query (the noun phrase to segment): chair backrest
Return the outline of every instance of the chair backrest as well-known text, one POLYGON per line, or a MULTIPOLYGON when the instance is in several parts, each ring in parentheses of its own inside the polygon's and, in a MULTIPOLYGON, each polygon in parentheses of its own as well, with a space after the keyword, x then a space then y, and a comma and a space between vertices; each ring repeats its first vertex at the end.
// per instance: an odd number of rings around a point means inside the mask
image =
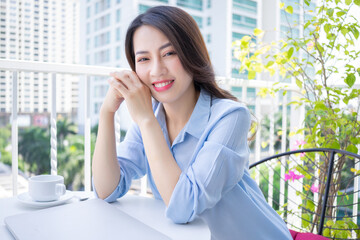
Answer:
POLYGON ((297 231, 302 231, 315 233, 333 239, 360 239, 360 196, 359 192, 360 178, 360 155, 345 151, 333 149, 325 149, 317 148, 315 149, 304 149, 282 153, 261 160, 255 163, 250 166, 252 176, 255 178, 269 203, 282 217, 290 229, 297 231))

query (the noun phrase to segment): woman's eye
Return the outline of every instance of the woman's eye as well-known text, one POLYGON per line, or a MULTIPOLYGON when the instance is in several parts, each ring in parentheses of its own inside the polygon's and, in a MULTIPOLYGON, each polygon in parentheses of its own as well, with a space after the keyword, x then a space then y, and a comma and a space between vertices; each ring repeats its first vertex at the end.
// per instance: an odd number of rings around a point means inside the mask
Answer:
POLYGON ((167 53, 163 56, 170 56, 175 54, 177 54, 173 51, 167 53))
POLYGON ((148 58, 140 58, 139 57, 138 62, 142 62, 148 60, 148 58))

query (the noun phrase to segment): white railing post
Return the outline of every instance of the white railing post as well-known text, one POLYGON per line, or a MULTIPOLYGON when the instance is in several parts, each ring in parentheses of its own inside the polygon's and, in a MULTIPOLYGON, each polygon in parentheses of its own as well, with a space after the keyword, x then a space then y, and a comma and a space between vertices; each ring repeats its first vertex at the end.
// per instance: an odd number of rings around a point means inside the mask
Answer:
MULTIPOLYGON (((275 113, 274 106, 274 100, 272 96, 271 98, 270 105, 271 103, 270 110, 271 108, 269 115, 270 124, 269 138, 269 156, 273 156, 275 152, 274 147, 274 138, 275 130, 274 111, 275 113)), ((272 207, 273 199, 273 189, 274 167, 276 166, 276 162, 275 164, 271 162, 270 161, 271 168, 270 166, 268 170, 269 172, 269 177, 268 196, 268 202, 272 207)))
POLYGON ((57 136, 56 117, 56 73, 52 73, 52 90, 51 92, 52 96, 51 115, 51 121, 50 119, 51 125, 51 137, 50 141, 51 145, 51 174, 53 175, 57 175, 57 136))
POLYGON ((12 178, 13 192, 13 196, 17 196, 18 192, 18 114, 17 116, 18 110, 18 72, 14 71, 13 74, 12 95, 12 113, 11 117, 12 123, 12 178))
POLYGON ((84 155, 85 153, 84 160, 84 188, 86 192, 90 192, 91 190, 91 165, 90 161, 91 157, 91 130, 90 109, 90 90, 91 80, 89 76, 86 76, 85 81, 85 115, 84 136, 84 155))
MULTIPOLYGON (((285 175, 286 158, 282 156, 281 161, 281 166, 280 177, 281 175, 280 181, 280 185, 279 208, 282 213, 280 217, 284 218, 283 209, 284 211, 285 195, 285 181, 283 180, 285 175)), ((282 153, 286 152, 286 144, 287 134, 286 136, 287 128, 287 100, 285 96, 283 96, 282 99, 282 132, 281 151, 282 153)))

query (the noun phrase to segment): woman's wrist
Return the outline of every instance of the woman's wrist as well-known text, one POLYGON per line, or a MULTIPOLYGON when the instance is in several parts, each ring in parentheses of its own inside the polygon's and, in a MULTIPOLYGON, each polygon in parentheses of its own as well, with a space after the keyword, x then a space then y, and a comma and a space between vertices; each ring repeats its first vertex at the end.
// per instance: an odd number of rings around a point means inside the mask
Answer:
POLYGON ((115 113, 116 112, 113 112, 107 109, 102 106, 100 109, 99 114, 100 112, 99 116, 102 117, 114 117, 115 113))
POLYGON ((145 118, 141 120, 138 124, 138 125, 140 129, 140 130, 145 129, 154 125, 154 124, 158 124, 158 122, 155 116, 150 116, 152 117, 145 118))

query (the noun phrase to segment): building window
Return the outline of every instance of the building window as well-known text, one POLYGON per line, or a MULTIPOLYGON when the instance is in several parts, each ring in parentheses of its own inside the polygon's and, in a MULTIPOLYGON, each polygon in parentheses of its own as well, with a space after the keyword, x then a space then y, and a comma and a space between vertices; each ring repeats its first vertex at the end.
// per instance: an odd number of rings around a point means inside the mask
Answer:
POLYGON ((211 43, 211 34, 207 34, 207 43, 211 43))
POLYGON ((183 7, 190 8, 196 10, 201 10, 199 11, 203 10, 203 1, 201 0, 177 0, 177 5, 183 7))
POLYGON ((233 26, 240 27, 249 28, 247 29, 252 29, 256 28, 257 22, 258 21, 254 18, 247 17, 236 14, 233 14, 233 17, 232 22, 233 26))
POLYGON ((147 10, 151 7, 146 5, 140 4, 139 4, 139 14, 141 14, 147 11, 147 10))
POLYGON ((116 14, 116 22, 120 22, 121 18, 121 10, 119 9, 117 9, 116 14))
POLYGON ((211 17, 208 17, 207 20, 207 26, 210 26, 211 24, 211 17))
POLYGON ((90 45, 91 43, 90 39, 87 39, 86 45, 86 49, 89 50, 90 49, 90 45))
POLYGON ((116 30, 116 41, 120 41, 121 39, 121 30, 119 26, 116 30))
POLYGON ((194 16, 192 16, 196 22, 200 29, 201 27, 202 29, 202 17, 194 16))
POLYGON ((121 56, 121 47, 117 46, 119 47, 116 47, 116 60, 119 60, 121 56))
POLYGON ((87 8, 87 15, 86 13, 87 18, 89 18, 91 14, 91 8, 89 5, 87 8))
POLYGON ((90 23, 87 23, 86 27, 87 25, 86 29, 86 33, 89 34, 90 34, 91 30, 90 27, 90 23))
POLYGON ((207 8, 211 8, 211 0, 208 0, 207 3, 207 8))
POLYGON ((238 10, 245 11, 253 13, 256 13, 257 11, 257 2, 249 0, 233 0, 233 8, 238 10))

